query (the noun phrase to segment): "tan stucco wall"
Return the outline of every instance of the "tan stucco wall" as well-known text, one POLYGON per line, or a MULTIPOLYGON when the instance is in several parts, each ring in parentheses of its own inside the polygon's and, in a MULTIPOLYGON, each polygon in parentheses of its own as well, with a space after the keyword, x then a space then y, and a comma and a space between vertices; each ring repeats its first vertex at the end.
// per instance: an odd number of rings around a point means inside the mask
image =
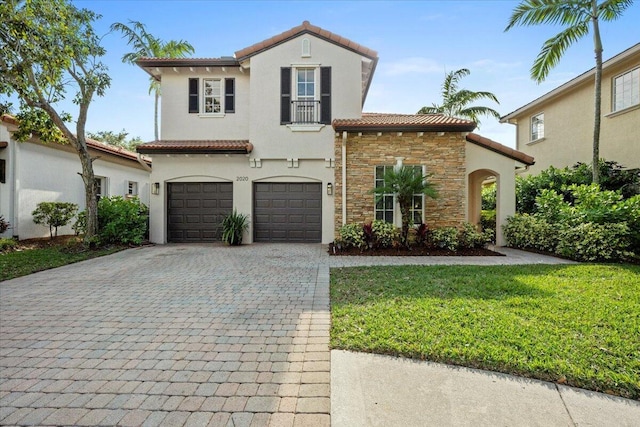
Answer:
MULTIPOLYGON (((537 163, 529 169, 529 173, 536 174, 552 165, 558 167, 571 166, 578 162, 591 163, 592 155, 594 110, 593 79, 589 79, 580 85, 538 105, 522 111, 515 119, 517 123, 517 149, 533 156, 537 163), (530 143, 530 116, 544 112, 545 128, 545 139, 530 143)), ((637 136, 640 125, 640 106, 611 115, 613 78, 640 65, 640 53, 604 70, 602 81, 602 114, 600 144, 600 157, 618 162, 626 167, 633 168, 640 168, 640 141, 637 136)))
MULTIPOLYGON (((466 220, 466 179, 464 134, 459 132, 445 133, 441 135, 426 132, 422 135, 416 132, 406 132, 399 136, 397 132, 385 132, 380 135, 376 132, 363 132, 361 136, 357 133, 349 133, 346 142, 347 180, 346 178, 347 223, 364 223, 372 221, 375 217, 375 197, 370 191, 374 186, 375 166, 397 164, 397 159, 402 158, 403 165, 424 165, 440 196, 436 199, 425 198, 424 222, 431 227, 458 226, 466 220)), ((335 201, 336 231, 342 224, 342 134, 336 134, 335 201)))

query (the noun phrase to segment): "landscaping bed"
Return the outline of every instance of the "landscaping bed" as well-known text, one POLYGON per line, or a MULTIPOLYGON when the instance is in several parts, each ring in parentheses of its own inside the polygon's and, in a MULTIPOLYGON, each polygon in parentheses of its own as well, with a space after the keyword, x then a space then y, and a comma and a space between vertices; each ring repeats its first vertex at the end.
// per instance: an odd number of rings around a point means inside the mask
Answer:
POLYGON ((356 247, 338 248, 333 243, 329 245, 329 255, 344 256, 504 256, 506 255, 484 248, 465 248, 454 251, 445 249, 422 246, 414 246, 409 249, 405 247, 391 248, 373 248, 364 250, 356 247))
POLYGON ((394 355, 495 371, 569 385, 640 400, 640 337, 638 333, 640 306, 640 266, 628 265, 576 264, 566 265, 470 266, 411 266, 340 268, 331 270, 331 348, 394 355))

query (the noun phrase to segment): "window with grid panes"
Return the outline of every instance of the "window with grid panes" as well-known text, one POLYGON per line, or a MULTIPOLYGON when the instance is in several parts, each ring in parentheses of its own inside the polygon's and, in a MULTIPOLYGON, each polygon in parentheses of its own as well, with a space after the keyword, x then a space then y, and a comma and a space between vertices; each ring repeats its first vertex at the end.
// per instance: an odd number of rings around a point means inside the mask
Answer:
MULTIPOLYGON (((379 220, 383 220, 387 222, 394 223, 394 214, 395 198, 393 194, 389 193, 390 194, 385 194, 377 199, 375 207, 375 218, 379 220)), ((412 205, 410 209, 414 224, 419 224, 423 222, 423 218, 424 194, 415 194, 413 197, 412 205)), ((389 170, 394 168, 396 166, 377 166, 375 172, 375 188, 383 187, 385 183, 384 180, 385 173, 389 170)), ((423 166, 405 166, 413 168, 415 173, 421 176, 423 175, 423 166)))

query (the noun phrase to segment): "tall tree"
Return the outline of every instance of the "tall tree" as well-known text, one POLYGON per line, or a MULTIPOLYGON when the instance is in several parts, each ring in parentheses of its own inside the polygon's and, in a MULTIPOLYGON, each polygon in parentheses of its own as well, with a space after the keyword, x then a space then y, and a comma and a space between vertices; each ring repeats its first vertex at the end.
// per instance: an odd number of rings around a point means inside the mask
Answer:
MULTIPOLYGON (((172 40, 165 42, 147 32, 145 25, 138 21, 129 21, 129 26, 122 23, 113 23, 110 30, 121 32, 124 38, 126 38, 128 43, 134 50, 126 54, 121 58, 124 63, 134 64, 138 59, 146 57, 165 58, 177 58, 184 57, 188 54, 193 54, 195 51, 192 45, 183 40, 176 41, 172 40)), ((155 140, 159 140, 158 121, 158 105, 161 94, 161 89, 158 81, 151 77, 150 78, 149 94, 153 93, 155 98, 154 111, 154 134, 155 140)))
MULTIPOLYGON (((17 94, 24 114, 19 126, 26 129, 34 124, 28 117, 47 117, 52 127, 57 128, 78 154, 82 167, 81 177, 84 183, 87 214, 87 229, 84 242, 90 242, 97 229, 97 207, 95 179, 91 157, 86 144, 85 127, 89 107, 94 95, 102 96, 110 83, 106 67, 98 60, 106 53, 92 27, 92 22, 100 16, 86 9, 78 9, 66 0, 4 0, 0 4, 0 93, 8 95, 17 94), (68 89, 75 90, 74 103, 78 106, 75 133, 67 126, 70 116, 60 111, 56 103, 64 99, 68 89)), ((39 136, 46 140, 48 132, 40 132, 39 136)), ((55 141, 56 131, 49 133, 55 141)))
POLYGON ((422 107, 417 114, 444 114, 448 116, 471 120, 480 125, 479 116, 492 116, 499 120, 500 115, 497 111, 491 108, 482 106, 469 105, 483 99, 488 99, 499 104, 497 97, 492 92, 480 91, 478 92, 465 89, 458 89, 460 79, 470 74, 470 70, 464 68, 456 71, 446 73, 444 81, 442 85, 442 103, 422 107))
POLYGON ((603 49, 599 26, 599 21, 612 21, 620 17, 625 10, 632 5, 633 0, 574 0, 570 1, 562 0, 523 0, 513 11, 505 32, 518 25, 528 26, 548 24, 565 26, 564 30, 549 39, 544 43, 540 52, 535 60, 531 69, 531 76, 538 83, 542 82, 548 75, 551 69, 556 66, 568 47, 589 34, 590 25, 593 31, 593 43, 595 56, 594 101, 595 105, 594 113, 592 172, 594 183, 599 183, 599 156, 601 113, 601 102, 602 56, 603 49))
POLYGON ((129 133, 124 129, 119 132, 109 131, 87 132, 87 136, 92 139, 129 150, 135 152, 137 146, 143 143, 140 137, 136 137, 127 139, 129 133))
POLYGON ((384 179, 384 185, 373 189, 372 191, 376 196, 378 201, 386 194, 394 194, 396 201, 400 207, 402 223, 401 238, 404 244, 408 245, 408 236, 410 224, 412 223, 411 210, 414 195, 419 194, 423 194, 432 198, 437 198, 437 192, 433 184, 428 180, 428 176, 424 176, 420 173, 416 172, 416 168, 402 165, 396 168, 390 168, 385 172, 384 179))

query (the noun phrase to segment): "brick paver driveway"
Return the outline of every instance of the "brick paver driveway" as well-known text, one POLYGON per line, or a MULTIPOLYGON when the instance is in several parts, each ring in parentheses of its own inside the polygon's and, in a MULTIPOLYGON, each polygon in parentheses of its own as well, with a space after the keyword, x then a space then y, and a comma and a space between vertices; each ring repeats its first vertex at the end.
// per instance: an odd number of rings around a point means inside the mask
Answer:
POLYGON ((328 266, 318 261, 325 257, 321 245, 253 245, 234 248, 212 245, 166 245, 129 250, 109 256, 0 283, 0 425, 248 425, 330 425, 328 266))

